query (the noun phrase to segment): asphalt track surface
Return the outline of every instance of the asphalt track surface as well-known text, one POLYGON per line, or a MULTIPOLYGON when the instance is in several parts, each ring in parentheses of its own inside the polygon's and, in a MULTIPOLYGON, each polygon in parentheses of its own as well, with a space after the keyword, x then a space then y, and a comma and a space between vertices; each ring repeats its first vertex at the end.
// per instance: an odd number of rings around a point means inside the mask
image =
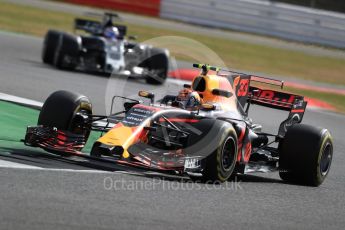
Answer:
MULTIPOLYGON (((191 184, 178 178, 167 176, 156 177, 142 171, 132 170, 126 173, 126 169, 106 163, 102 164, 95 162, 72 158, 66 159, 48 155, 39 149, 16 147, 0 154, 0 229, 178 229, 278 229, 342 229, 345 224, 345 150, 344 135, 345 117, 334 113, 308 110, 303 122, 328 128, 334 136, 335 153, 330 174, 320 188, 314 188, 281 183, 277 173, 256 174, 239 177, 240 183, 229 182, 216 186, 210 186, 202 184, 191 184)), ((90 97, 97 113, 105 113, 106 96, 114 92, 107 89, 109 85, 125 95, 135 95, 139 89, 153 90, 160 93, 177 90, 177 86, 170 82, 160 87, 150 86, 139 80, 117 79, 114 84, 108 77, 83 73, 59 71, 40 62, 41 39, 8 33, 0 33, 0 92, 42 101, 54 90, 64 89, 80 92, 90 97)), ((253 107, 251 111, 255 121, 263 124, 266 130, 274 132, 280 120, 284 119, 287 114, 257 107, 253 107)))

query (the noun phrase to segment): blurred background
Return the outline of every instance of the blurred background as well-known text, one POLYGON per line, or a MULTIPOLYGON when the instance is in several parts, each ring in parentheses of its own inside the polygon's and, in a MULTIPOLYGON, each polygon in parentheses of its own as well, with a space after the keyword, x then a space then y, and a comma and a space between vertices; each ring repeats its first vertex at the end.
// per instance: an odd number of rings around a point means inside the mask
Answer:
MULTIPOLYGON (((215 52, 224 62, 228 68, 272 77, 285 80, 287 88, 291 92, 305 95, 310 98, 319 100, 322 106, 345 114, 345 51, 345 2, 340 0, 206 0, 96 0, 0 0, 0 30, 22 33, 38 37, 43 37, 47 30, 52 28, 73 33, 73 22, 75 17, 85 16, 87 12, 100 12, 112 10, 118 12, 122 19, 121 23, 128 26, 128 35, 138 35, 138 41, 142 42, 161 36, 179 36, 195 40, 205 45, 215 52)), ((186 63, 183 67, 189 66, 195 60, 174 50, 170 50, 173 57, 181 63, 186 63)))
POLYGON ((340 0, 271 0, 271 2, 282 2, 291 4, 296 5, 309 7, 317 9, 321 9, 326 10, 340 12, 345 12, 345 6, 344 1, 340 0))

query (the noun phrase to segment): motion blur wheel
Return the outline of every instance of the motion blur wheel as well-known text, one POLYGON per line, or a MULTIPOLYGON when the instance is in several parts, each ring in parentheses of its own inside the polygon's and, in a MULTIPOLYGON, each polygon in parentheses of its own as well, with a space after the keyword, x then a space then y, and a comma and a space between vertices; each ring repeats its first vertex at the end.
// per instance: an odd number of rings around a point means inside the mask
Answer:
POLYGON ((318 186, 322 184, 330 170, 333 154, 333 147, 332 138, 328 130, 307 125, 301 124, 297 124, 288 129, 285 137, 281 142, 279 148, 279 158, 280 176, 285 182, 294 183, 311 186, 318 186))
POLYGON ((61 33, 57 31, 51 30, 49 30, 45 36, 45 37, 42 50, 42 61, 47 64, 53 64, 54 60, 54 56, 58 45, 59 39, 61 33))
POLYGON ((157 85, 163 84, 164 83, 166 79, 168 74, 169 58, 164 49, 155 48, 151 48, 150 51, 150 57, 147 58, 140 66, 147 68, 150 72, 151 74, 146 77, 146 82, 150 84, 157 85))
POLYGON ((60 33, 59 36, 57 46, 55 50, 53 61, 53 65, 54 64, 56 68, 66 70, 73 70, 75 69, 77 65, 77 61, 79 54, 80 49, 77 37, 69 34, 64 33, 60 33))

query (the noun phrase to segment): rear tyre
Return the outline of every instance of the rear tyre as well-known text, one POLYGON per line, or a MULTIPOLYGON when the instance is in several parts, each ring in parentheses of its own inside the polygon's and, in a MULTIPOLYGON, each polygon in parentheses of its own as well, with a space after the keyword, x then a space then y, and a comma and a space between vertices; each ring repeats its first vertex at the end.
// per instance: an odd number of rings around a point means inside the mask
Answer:
POLYGON ((145 67, 150 71, 152 71, 152 75, 147 76, 146 81, 146 82, 150 84, 159 85, 164 83, 167 77, 168 71, 169 61, 165 49, 151 48, 150 51, 150 57, 146 60, 145 61, 146 65, 145 67))
POLYGON ((61 33, 57 31, 51 30, 49 30, 45 36, 45 37, 42 50, 42 61, 47 64, 53 64, 54 60, 54 56, 58 45, 59 38, 61 33))
POLYGON ((68 131, 74 134, 80 134, 84 135, 86 142, 91 130, 91 126, 83 123, 80 115, 85 116, 92 115, 92 106, 90 100, 85 96, 76 93, 65 91, 56 91, 49 96, 44 103, 38 118, 38 124, 47 127, 54 127, 59 130, 68 131))
POLYGON ((332 138, 328 130, 303 124, 294 124, 287 132, 285 137, 281 142, 279 148, 280 160, 279 158, 280 178, 287 182, 311 186, 320 186, 328 174, 330 169, 333 155, 333 147, 332 138))
POLYGON ((207 158, 206 157, 205 167, 201 178, 191 178, 194 180, 199 180, 205 183, 221 183, 226 181, 230 178, 234 171, 236 165, 238 153, 237 146, 238 142, 236 132, 232 126, 225 131, 220 139, 218 146, 214 152, 207 158))

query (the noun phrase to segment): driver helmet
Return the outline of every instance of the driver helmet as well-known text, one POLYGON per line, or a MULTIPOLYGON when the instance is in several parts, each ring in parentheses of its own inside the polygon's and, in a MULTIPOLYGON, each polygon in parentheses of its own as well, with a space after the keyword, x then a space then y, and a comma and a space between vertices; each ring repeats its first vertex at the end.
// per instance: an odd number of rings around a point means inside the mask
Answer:
POLYGON ((111 40, 116 40, 118 38, 119 34, 119 30, 115 27, 112 26, 107 28, 104 31, 104 37, 111 40))
POLYGON ((201 105, 201 99, 200 95, 196 92, 191 90, 192 89, 182 89, 179 93, 176 99, 176 101, 179 105, 181 107, 185 109, 189 109, 196 108, 197 106, 201 105))

